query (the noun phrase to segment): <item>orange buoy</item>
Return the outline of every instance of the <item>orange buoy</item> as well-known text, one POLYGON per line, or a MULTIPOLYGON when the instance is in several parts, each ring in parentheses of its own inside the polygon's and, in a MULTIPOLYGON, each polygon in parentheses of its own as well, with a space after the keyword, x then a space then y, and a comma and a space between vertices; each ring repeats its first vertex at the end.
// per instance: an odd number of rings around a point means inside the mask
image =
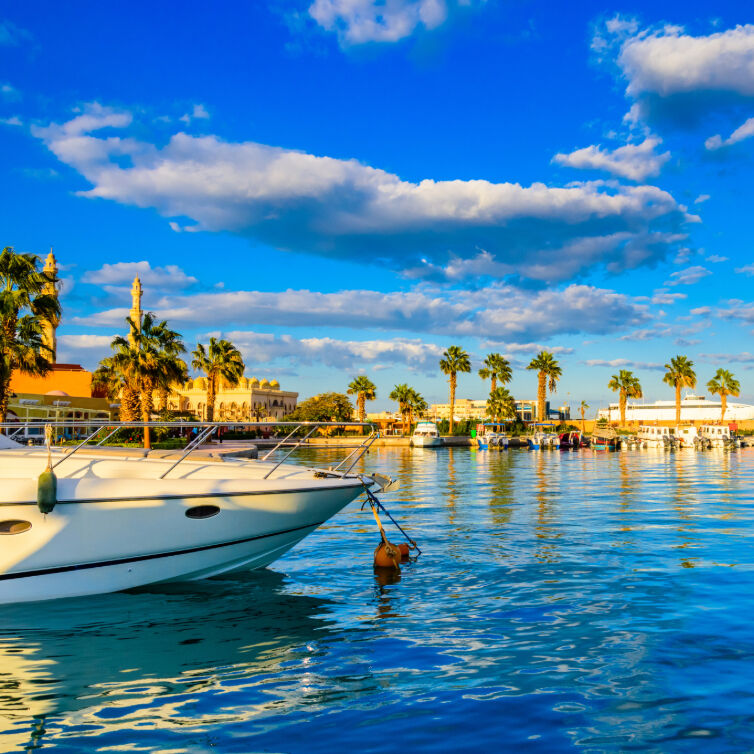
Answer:
POLYGON ((400 570, 399 564, 402 558, 400 548, 386 540, 380 542, 374 553, 374 566, 380 568, 390 568, 400 570))
POLYGON ((408 543, 400 543, 398 546, 402 559, 406 559, 409 557, 410 549, 408 543))

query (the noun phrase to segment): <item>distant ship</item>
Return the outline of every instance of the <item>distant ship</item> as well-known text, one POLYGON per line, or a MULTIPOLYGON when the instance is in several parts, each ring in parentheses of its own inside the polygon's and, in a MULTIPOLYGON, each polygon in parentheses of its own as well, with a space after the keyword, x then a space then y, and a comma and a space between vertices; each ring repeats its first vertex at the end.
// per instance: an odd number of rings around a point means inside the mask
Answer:
MULTIPOLYGON (((628 403, 626 407, 626 420, 636 422, 670 421, 675 422, 676 418, 675 400, 664 400, 651 403, 628 403)), ((681 399, 681 421, 719 421, 721 416, 721 402, 717 400, 708 400, 703 396, 688 394, 681 399)), ((733 422, 754 419, 754 405, 733 402, 727 401, 725 420, 733 422)), ((598 417, 607 419, 611 422, 620 422, 620 409, 618 403, 611 403, 608 408, 598 410, 598 417)))

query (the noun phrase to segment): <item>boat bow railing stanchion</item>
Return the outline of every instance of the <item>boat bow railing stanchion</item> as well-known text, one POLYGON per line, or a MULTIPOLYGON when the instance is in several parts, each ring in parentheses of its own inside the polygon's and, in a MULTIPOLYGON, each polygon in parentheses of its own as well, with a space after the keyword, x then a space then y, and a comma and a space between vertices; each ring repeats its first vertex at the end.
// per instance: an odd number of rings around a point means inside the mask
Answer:
POLYGON ((77 452, 81 448, 97 436, 108 425, 104 425, 97 428, 94 432, 89 435, 78 445, 68 452, 61 458, 54 463, 50 468, 54 470, 58 466, 77 452))
POLYGON ((364 455, 379 436, 379 432, 375 432, 374 427, 372 427, 370 434, 362 443, 361 445, 356 448, 339 464, 332 470, 336 472, 350 460, 352 456, 356 455, 356 456, 350 466, 342 472, 345 477, 353 468, 360 459, 364 455))
MULTIPOLYGON (((259 460, 265 461, 297 432, 301 427, 310 424, 307 422, 302 422, 304 423, 297 424, 294 428, 289 434, 259 460)), ((295 446, 298 447, 299 443, 295 446)))
MULTIPOLYGON (((295 450, 299 448, 303 443, 307 439, 319 428, 325 423, 315 423, 308 433, 299 440, 276 464, 271 470, 264 475, 263 479, 267 479, 271 474, 289 458, 295 450)), ((264 457, 266 459, 269 454, 264 457)), ((304 426, 303 424, 298 426, 304 426)))
POLYGON ((207 439, 212 435, 217 428, 217 425, 212 424, 204 429, 203 431, 197 433, 197 437, 189 443, 184 450, 184 452, 158 479, 163 479, 175 468, 191 453, 203 443, 207 439))

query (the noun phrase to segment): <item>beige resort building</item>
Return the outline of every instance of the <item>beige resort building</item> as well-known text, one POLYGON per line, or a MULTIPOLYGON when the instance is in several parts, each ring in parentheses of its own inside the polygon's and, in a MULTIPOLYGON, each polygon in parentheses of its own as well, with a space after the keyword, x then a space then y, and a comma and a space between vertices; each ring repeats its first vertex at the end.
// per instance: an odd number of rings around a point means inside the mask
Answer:
MULTIPOLYGON (((215 419, 219 421, 250 421, 272 419, 281 419, 296 408, 298 393, 281 389, 277 380, 272 380, 243 377, 235 387, 221 383, 217 390, 215 406, 215 419)), ((182 387, 173 389, 168 401, 169 410, 189 412, 201 420, 205 420, 207 415, 206 398, 207 380, 202 376, 185 383, 182 387)))

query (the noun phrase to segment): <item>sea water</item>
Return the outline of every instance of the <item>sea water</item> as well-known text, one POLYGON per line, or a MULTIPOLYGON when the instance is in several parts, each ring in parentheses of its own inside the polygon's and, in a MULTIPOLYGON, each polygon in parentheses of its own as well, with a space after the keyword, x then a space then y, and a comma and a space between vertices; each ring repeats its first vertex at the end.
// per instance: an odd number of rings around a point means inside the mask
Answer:
MULTIPOLYGON (((128 593, 0 608, 0 751, 109 752, 208 752, 585 751, 738 751, 754 749, 754 450, 696 452, 641 450, 620 453, 387 448, 372 450, 361 467, 401 478, 402 489, 384 496, 384 502, 422 547, 422 555, 396 575, 373 573, 372 552, 378 541, 372 514, 354 503, 267 570, 195 583, 157 586, 128 593)), ((322 449, 297 460, 330 464, 335 452, 322 449)))

